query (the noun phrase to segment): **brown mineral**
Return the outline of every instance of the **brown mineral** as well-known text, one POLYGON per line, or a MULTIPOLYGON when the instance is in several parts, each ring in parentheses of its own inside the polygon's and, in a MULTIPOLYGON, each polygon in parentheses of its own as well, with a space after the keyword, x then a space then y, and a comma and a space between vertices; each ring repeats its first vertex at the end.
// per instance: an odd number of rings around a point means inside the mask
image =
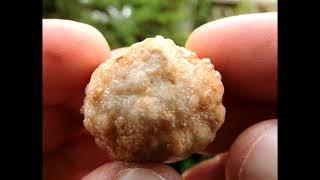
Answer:
POLYGON ((171 39, 164 39, 161 35, 154 38, 148 38, 141 42, 135 44, 102 63, 94 72, 86 89, 86 95, 83 106, 84 122, 86 129, 95 137, 96 143, 112 157, 116 160, 130 162, 173 162, 181 160, 194 153, 204 150, 209 143, 213 141, 216 133, 223 123, 225 115, 225 109, 222 103, 224 89, 219 72, 215 70, 209 59, 200 59, 192 52, 182 47, 175 45, 171 39))

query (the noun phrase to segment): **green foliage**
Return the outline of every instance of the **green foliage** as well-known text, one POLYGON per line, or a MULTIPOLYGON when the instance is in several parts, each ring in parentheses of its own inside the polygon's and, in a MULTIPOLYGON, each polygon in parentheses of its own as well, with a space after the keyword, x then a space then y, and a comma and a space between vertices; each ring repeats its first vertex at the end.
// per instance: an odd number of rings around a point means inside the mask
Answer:
POLYGON ((211 4, 208 0, 199 1, 195 0, 177 0, 173 1, 169 0, 137 0, 133 1, 125 0, 44 0, 44 18, 59 18, 75 20, 89 24, 93 26, 103 33, 112 48, 116 48, 130 45, 136 42, 159 34, 172 39, 178 44, 183 45, 189 33, 193 30, 195 26, 202 24, 208 20, 208 14, 211 4))
MULTIPOLYGON (((44 18, 58 18, 74 20, 89 24, 95 27, 104 35, 112 49, 131 45, 131 44, 156 35, 162 35, 165 37, 173 39, 178 45, 184 45, 188 35, 197 27, 207 22, 222 16, 214 17, 213 8, 213 0, 126 0, 44 0, 44 18)), ((255 12, 249 0, 241 0, 237 8, 231 10, 231 15, 243 14, 249 12, 255 12)))
POLYGON ((174 168, 180 173, 182 174, 184 171, 188 169, 202 161, 206 160, 210 158, 212 158, 212 156, 207 156, 198 154, 194 154, 192 155, 186 159, 185 160, 170 164, 169 165, 174 168))
POLYGON ((240 2, 239 5, 236 7, 235 12, 237 14, 253 13, 258 12, 258 9, 252 4, 250 0, 241 0, 241 4, 240 2))
MULTIPOLYGON (((58 18, 74 20, 89 24, 95 27, 104 35, 112 49, 131 45, 131 44, 159 34, 172 39, 179 45, 184 45, 188 35, 197 27, 207 22, 218 18, 222 18, 221 15, 215 17, 214 9, 217 13, 220 7, 213 7, 213 0, 126 0, 44 0, 44 18, 58 18)), ((241 0, 236 8, 227 9, 229 15, 234 15, 254 12, 258 12, 249 0, 241 0)))

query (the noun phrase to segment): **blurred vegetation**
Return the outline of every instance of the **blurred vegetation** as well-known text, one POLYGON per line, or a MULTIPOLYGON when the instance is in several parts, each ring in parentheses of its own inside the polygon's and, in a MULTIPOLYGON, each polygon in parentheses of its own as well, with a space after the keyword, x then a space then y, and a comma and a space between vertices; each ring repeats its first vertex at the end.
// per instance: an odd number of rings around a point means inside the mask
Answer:
POLYGON ((185 159, 185 160, 170 164, 169 165, 175 169, 181 174, 186 170, 202 161, 206 160, 213 157, 214 156, 209 156, 197 154, 194 154, 189 157, 190 158, 185 159))
POLYGON ((242 0, 235 6, 220 6, 214 3, 214 0, 177 0, 173 1, 169 0, 85 0, 44 0, 44 6, 43 10, 44 18, 58 18, 69 19, 86 23, 91 25, 98 29, 106 38, 111 48, 117 48, 131 45, 133 43, 159 34, 172 39, 179 45, 184 45, 187 37, 193 29, 209 21, 226 16, 248 13, 257 11, 248 0, 242 0), (229 12, 227 13, 220 13, 222 12, 229 12))
MULTIPOLYGON (((89 24, 98 29, 104 35, 112 49, 128 46, 143 39, 157 35, 162 35, 165 37, 173 39, 177 44, 183 46, 188 36, 194 29, 207 22, 228 16, 257 12, 272 11, 276 10, 274 6, 255 5, 249 0, 240 0, 236 3, 224 3, 220 0, 218 3, 213 0, 122 0, 44 0, 43 14, 45 18, 56 18, 73 20, 89 24)), ((195 164, 209 157, 198 155, 193 155, 183 161, 171 164, 175 169, 181 173, 195 164)))

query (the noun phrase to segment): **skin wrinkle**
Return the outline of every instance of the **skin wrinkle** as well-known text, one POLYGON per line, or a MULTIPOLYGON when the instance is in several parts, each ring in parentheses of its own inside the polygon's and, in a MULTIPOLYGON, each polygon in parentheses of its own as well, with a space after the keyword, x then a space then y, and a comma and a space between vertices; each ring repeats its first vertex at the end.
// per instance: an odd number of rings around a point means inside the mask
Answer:
POLYGON ((250 154, 254 148, 257 144, 258 143, 265 137, 268 135, 268 131, 272 130, 273 127, 270 127, 261 132, 260 136, 258 136, 256 140, 252 143, 251 147, 250 147, 245 155, 245 156, 241 164, 238 175, 238 179, 241 180, 241 176, 244 169, 244 167, 246 164, 248 158, 250 154))

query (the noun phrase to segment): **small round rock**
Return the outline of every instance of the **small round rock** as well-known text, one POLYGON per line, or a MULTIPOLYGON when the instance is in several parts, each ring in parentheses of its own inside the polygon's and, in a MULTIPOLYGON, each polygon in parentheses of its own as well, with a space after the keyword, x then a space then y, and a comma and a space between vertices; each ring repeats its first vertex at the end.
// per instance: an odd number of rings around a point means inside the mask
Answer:
POLYGON ((86 95, 82 109, 84 116, 84 126, 95 138, 96 144, 115 160, 129 162, 175 162, 183 159, 194 153, 204 150, 214 139, 216 133, 223 123, 225 116, 225 109, 222 103, 224 89, 219 72, 215 70, 210 60, 206 58, 201 59, 194 53, 182 47, 177 46, 172 40, 160 36, 153 38, 148 38, 129 47, 102 63, 93 73, 85 91, 86 95))

